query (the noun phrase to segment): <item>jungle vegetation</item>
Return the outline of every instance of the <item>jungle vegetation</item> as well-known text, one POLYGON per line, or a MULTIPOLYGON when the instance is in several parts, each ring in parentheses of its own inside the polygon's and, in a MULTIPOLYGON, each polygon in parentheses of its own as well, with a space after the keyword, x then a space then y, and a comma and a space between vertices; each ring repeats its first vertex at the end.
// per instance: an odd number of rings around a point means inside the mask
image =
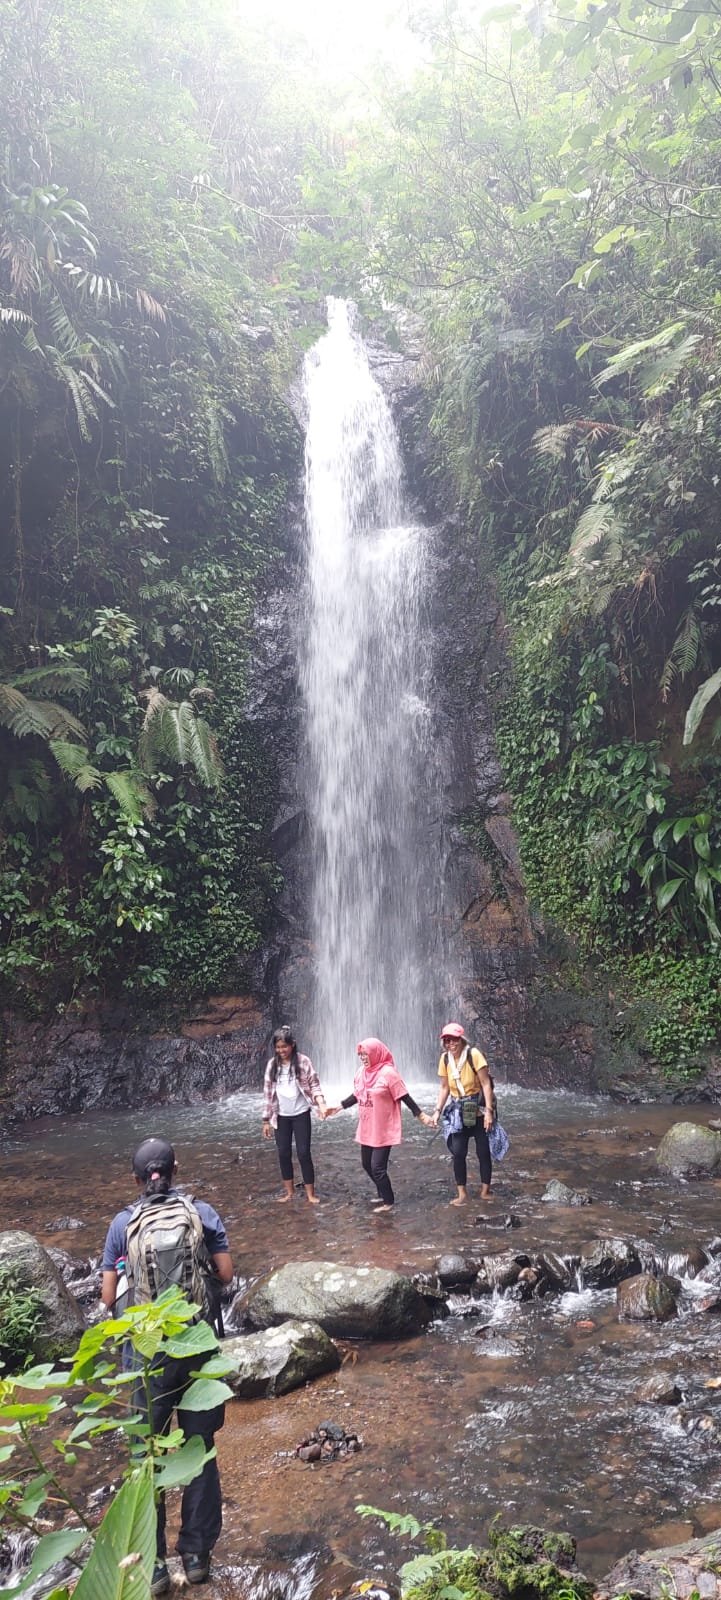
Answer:
POLYGON ((268 846, 269 756, 241 715, 253 598, 282 537, 283 511, 299 467, 299 438, 282 396, 298 350, 312 334, 324 292, 350 293, 389 339, 413 325, 429 464, 425 493, 438 512, 461 509, 462 555, 479 583, 497 583, 508 620, 512 683, 499 686, 498 730, 531 900, 580 955, 649 1000, 644 1046, 671 1071, 687 1071, 721 1030, 721 546, 718 522, 721 382, 721 15, 712 0, 520 0, 486 9, 454 0, 410 7, 413 58, 384 63, 353 97, 325 89, 300 42, 240 21, 218 0, 153 9, 143 0, 86 13, 82 0, 2 0, 0 40, 0 429, 3 561, 0 631, 4 973, 14 999, 38 1007, 120 981, 135 992, 227 984, 262 937, 277 879, 268 846))

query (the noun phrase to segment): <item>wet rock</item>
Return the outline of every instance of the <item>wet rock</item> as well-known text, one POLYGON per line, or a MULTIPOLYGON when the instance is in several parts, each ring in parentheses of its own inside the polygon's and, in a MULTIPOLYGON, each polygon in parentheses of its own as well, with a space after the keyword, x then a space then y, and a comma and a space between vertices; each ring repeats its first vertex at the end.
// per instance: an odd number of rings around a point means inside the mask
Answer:
POLYGON ((537 1264, 542 1275, 553 1289, 561 1291, 570 1287, 572 1280, 572 1270, 570 1262, 563 1257, 551 1251, 542 1251, 537 1258, 537 1264))
POLYGON ((681 1122, 673 1125, 663 1137, 656 1153, 656 1159, 659 1169, 676 1177, 691 1179, 714 1177, 721 1169, 721 1133, 714 1132, 707 1126, 690 1122, 681 1122))
POLYGON ((710 1242, 706 1248, 708 1255, 713 1258, 721 1255, 721 1237, 715 1236, 710 1242))
POLYGON ((268 1328, 291 1318, 315 1322, 330 1335, 341 1338, 396 1339, 417 1333, 431 1321, 431 1308, 408 1278, 397 1272, 364 1266, 355 1267, 323 1261, 289 1262, 250 1290, 245 1302, 245 1311, 252 1327, 268 1328))
POLYGON ((445 1287, 456 1287, 464 1285, 470 1285, 475 1279, 479 1270, 479 1261, 455 1254, 446 1254, 439 1258, 435 1270, 440 1283, 445 1287))
POLYGON ((3 1113, 22 1121, 57 1113, 178 1103, 191 1104, 203 1099, 216 1099, 245 1084, 256 1084, 259 1058, 267 1041, 268 1019, 265 1000, 260 994, 215 995, 179 1024, 177 1033, 166 1032, 158 1015, 139 1013, 136 1004, 90 1001, 84 1006, 70 1007, 62 1017, 32 1019, 4 1013, 6 1044, 3 1113))
POLYGON ((446 1294, 437 1273, 428 1273, 420 1272, 412 1275, 411 1281, 414 1287, 430 1307, 434 1319, 447 1317, 449 1311, 448 1302, 446 1294))
POLYGON ((54 1360, 73 1351, 85 1328, 85 1322, 79 1305, 64 1283, 60 1272, 48 1253, 31 1234, 18 1230, 0 1231, 0 1311, 5 1300, 11 1298, 14 1290, 34 1290, 40 1297, 42 1317, 33 1338, 33 1356, 35 1360, 54 1360))
POLYGON ((484 1257, 475 1287, 482 1291, 505 1290, 517 1282, 523 1269, 531 1266, 530 1258, 526 1255, 506 1251, 484 1257))
POLYGON ((666 1321, 676 1315, 678 1298, 675 1281, 666 1277, 654 1277, 649 1274, 643 1273, 622 1281, 617 1287, 617 1303, 619 1320, 666 1321))
POLYGON ((721 1286, 721 1257, 714 1256, 712 1259, 706 1262, 696 1275, 696 1281, 698 1282, 716 1286, 721 1286))
POLYGON ((311 1322, 289 1320, 274 1328, 225 1340, 223 1344, 223 1353, 234 1365, 226 1380, 237 1398, 248 1399, 284 1394, 340 1367, 340 1356, 336 1347, 322 1328, 311 1322))
POLYGON ((721 1119, 715 1118, 708 1121, 707 1125, 712 1131, 721 1132, 721 1119))
POLYGON ((588 1192, 576 1191, 559 1181, 554 1179, 549 1182, 541 1198, 543 1203, 577 1207, 592 1204, 592 1198, 588 1192))
POLYGON ((665 1259, 665 1271, 672 1276, 694 1278, 701 1273, 709 1263, 709 1259, 705 1251, 699 1246, 692 1246, 687 1250, 669 1252, 665 1259))
POLYGON ((518 1228, 521 1224, 521 1220, 519 1216, 513 1213, 477 1217, 474 1221, 484 1224, 486 1228, 493 1229, 508 1230, 518 1228))
POLYGON ((641 1264, 635 1246, 621 1239, 613 1238, 603 1238, 597 1240, 582 1253, 580 1261, 581 1278, 584 1286, 598 1288, 613 1286, 625 1279, 640 1272, 641 1264))
POLYGON ((326 1421, 319 1424, 313 1432, 301 1441, 294 1453, 301 1460, 307 1462, 331 1462, 358 1453, 363 1447, 363 1438, 353 1431, 346 1431, 341 1425, 326 1421))
POLYGON ((71 1216, 61 1216, 45 1223, 44 1231, 48 1233, 53 1233, 65 1231, 72 1231, 83 1228, 85 1225, 82 1220, 71 1216))
POLYGON ((682 1393, 674 1379, 667 1374, 657 1374, 643 1383, 637 1392, 636 1398, 639 1403, 647 1404, 676 1406, 681 1402, 682 1393))
POLYGON ((721 1590, 717 1575, 721 1545, 721 1530, 697 1539, 640 1553, 633 1551, 614 1566, 601 1581, 597 1590, 598 1598, 626 1594, 637 1600, 662 1600, 672 1594, 678 1600, 689 1600, 695 1590, 701 1600, 716 1600, 721 1590))

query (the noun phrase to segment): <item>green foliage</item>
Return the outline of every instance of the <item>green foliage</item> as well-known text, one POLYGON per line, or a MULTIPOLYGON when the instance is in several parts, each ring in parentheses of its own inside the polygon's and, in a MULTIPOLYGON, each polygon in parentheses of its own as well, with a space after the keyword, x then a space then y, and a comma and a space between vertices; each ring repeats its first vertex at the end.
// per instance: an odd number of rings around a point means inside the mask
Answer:
POLYGON ((422 1536, 429 1553, 416 1556, 403 1564, 400 1571, 402 1600, 509 1600, 513 1595, 528 1600, 590 1600, 592 1585, 571 1570, 575 1564, 575 1542, 566 1534, 550 1534, 531 1526, 505 1527, 496 1517, 489 1528, 487 1549, 448 1550, 445 1536, 432 1524, 420 1524, 411 1516, 387 1512, 365 1505, 355 1507, 360 1515, 378 1517, 392 1532, 415 1539, 422 1536))
POLYGON ((36 1290, 19 1285, 11 1269, 5 1266, 0 1271, 0 1365, 12 1372, 21 1369, 33 1352, 35 1335, 42 1318, 41 1298, 36 1290))
MULTIPOLYGON (((206 1324, 194 1322, 198 1310, 173 1287, 153 1302, 91 1327, 83 1336, 74 1355, 64 1365, 40 1364, 14 1378, 0 1377, 0 1460, 11 1475, 0 1481, 0 1504, 5 1522, 40 1535, 30 1566, 22 1581, 7 1592, 10 1600, 19 1595, 63 1557, 70 1557, 83 1570, 72 1592, 83 1600, 147 1600, 155 1557, 155 1499, 162 1490, 190 1483, 212 1456, 198 1436, 185 1441, 181 1428, 157 1435, 139 1410, 128 1407, 128 1377, 121 1367, 121 1348, 127 1341, 132 1351, 134 1385, 145 1398, 145 1417, 152 1416, 149 1378, 155 1362, 165 1356, 197 1357, 200 1363, 196 1377, 183 1402, 189 1409, 207 1409, 230 1397, 232 1392, 219 1376, 230 1368, 217 1352, 217 1338, 206 1324), (105 1442, 107 1434, 122 1436, 129 1451, 124 1481, 98 1527, 94 1527, 71 1483, 79 1460, 105 1442), (48 1510, 73 1513, 74 1527, 46 1533, 48 1510), (62 1433, 48 1444, 47 1429, 58 1418, 62 1423, 62 1433), (80 1558, 80 1546, 90 1544, 85 1563, 80 1558)), ((69 1600, 70 1587, 53 1590, 54 1600, 69 1600)))
POLYGON ((85 15, 66 1, 28 21, 26 0, 7 0, 0 40, 0 713, 0 966, 6 998, 38 1012, 86 990, 154 992, 177 983, 184 993, 240 981, 243 964, 262 937, 279 878, 268 851, 273 769, 243 720, 244 675, 259 584, 278 551, 280 520, 299 466, 298 430, 283 398, 294 357, 278 287, 303 211, 301 168, 315 134, 302 45, 239 21, 228 0, 178 1, 166 18, 141 0, 126 14, 85 15))

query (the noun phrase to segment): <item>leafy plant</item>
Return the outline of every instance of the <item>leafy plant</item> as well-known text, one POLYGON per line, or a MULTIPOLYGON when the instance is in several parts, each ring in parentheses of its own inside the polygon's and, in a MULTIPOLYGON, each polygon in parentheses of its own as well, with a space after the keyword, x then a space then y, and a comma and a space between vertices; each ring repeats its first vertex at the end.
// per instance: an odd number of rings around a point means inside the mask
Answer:
MULTIPOLYGON (((191 1482, 211 1455, 198 1435, 185 1440, 181 1429, 158 1435, 140 1412, 127 1412, 127 1375, 120 1367, 120 1350, 126 1340, 133 1349, 134 1381, 146 1393, 146 1417, 152 1416, 149 1379, 155 1362, 166 1357, 198 1357, 196 1380, 185 1393, 184 1406, 191 1410, 205 1410, 232 1396, 221 1375, 230 1367, 217 1353, 217 1339, 207 1324, 194 1321, 198 1311, 174 1286, 153 1302, 96 1325, 84 1334, 73 1357, 64 1368, 43 1363, 14 1378, 0 1378, 0 1458, 13 1475, 0 1482, 0 1502, 6 1522, 39 1536, 27 1574, 6 1593, 13 1600, 63 1558, 70 1558, 82 1571, 71 1592, 83 1600, 146 1600, 155 1558, 155 1497, 161 1490, 191 1482), (96 1528, 71 1484, 77 1461, 109 1433, 122 1435, 129 1450, 123 1485, 96 1528), (74 1525, 45 1533, 47 1509, 71 1512, 74 1525), (47 1426, 62 1416, 63 1430, 48 1451, 45 1443, 47 1426)), ((53 1600, 69 1600, 71 1589, 66 1585, 53 1590, 53 1600)))

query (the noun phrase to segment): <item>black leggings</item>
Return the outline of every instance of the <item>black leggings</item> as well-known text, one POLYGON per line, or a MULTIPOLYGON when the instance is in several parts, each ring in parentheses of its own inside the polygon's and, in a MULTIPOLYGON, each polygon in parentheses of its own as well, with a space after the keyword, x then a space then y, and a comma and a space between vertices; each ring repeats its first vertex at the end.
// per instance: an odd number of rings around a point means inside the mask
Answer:
POLYGON ((293 1180, 292 1141, 295 1133, 296 1151, 300 1165, 304 1185, 310 1186, 315 1184, 315 1175, 311 1152, 311 1115, 309 1111, 290 1116, 278 1115, 275 1137, 282 1180, 293 1180))
POLYGON ((464 1128, 460 1131, 451 1135, 449 1147, 452 1156, 455 1181, 459 1187, 467 1187, 467 1154, 470 1139, 474 1138, 482 1184, 491 1186, 492 1164, 487 1132, 484 1127, 483 1122, 480 1118, 473 1129, 464 1128))
POLYGON ((367 1145, 361 1145, 361 1157, 363 1169, 375 1184, 379 1196, 383 1202, 390 1205, 394 1205, 394 1194, 387 1170, 391 1146, 381 1147, 374 1147, 367 1145))

